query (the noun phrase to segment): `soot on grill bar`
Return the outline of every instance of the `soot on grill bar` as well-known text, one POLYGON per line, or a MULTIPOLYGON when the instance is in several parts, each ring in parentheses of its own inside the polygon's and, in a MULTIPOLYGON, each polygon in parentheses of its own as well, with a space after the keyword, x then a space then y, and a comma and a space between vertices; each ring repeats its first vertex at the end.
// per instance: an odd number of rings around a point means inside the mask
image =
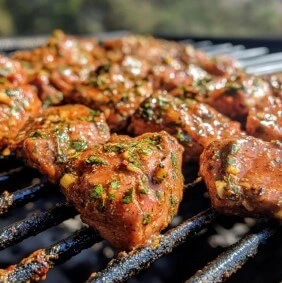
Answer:
MULTIPOLYGON (((195 56, 195 48, 201 48, 209 55, 223 54, 238 60, 234 66, 229 59, 207 61, 201 72, 194 63, 184 72, 181 66, 175 67, 173 56, 179 51, 177 42, 167 44, 172 48, 165 51, 170 55, 160 67, 150 70, 146 62, 130 56, 121 63, 130 75, 122 77, 116 65, 104 64, 77 76, 73 73, 73 80, 80 80, 82 90, 72 89, 64 76, 77 70, 60 70, 59 80, 53 77, 52 86, 46 93, 45 79, 33 82, 40 91, 40 96, 44 107, 59 104, 65 99, 69 104, 84 101, 84 105, 100 107, 97 111, 91 111, 86 115, 78 119, 79 126, 94 121, 98 132, 105 140, 109 139, 109 128, 103 123, 108 122, 111 131, 118 132, 128 131, 132 135, 141 135, 145 124, 157 133, 161 124, 172 136, 168 138, 172 145, 176 137, 185 149, 184 158, 188 164, 183 167, 185 188, 184 195, 177 214, 167 228, 147 246, 128 253, 117 251, 95 231, 82 222, 75 208, 68 203, 56 184, 65 172, 68 177, 67 187, 71 186, 82 174, 74 175, 70 168, 76 168, 78 160, 89 144, 84 140, 78 139, 68 140, 75 131, 76 124, 68 128, 71 133, 52 131, 52 127, 62 123, 57 116, 63 117, 63 124, 68 118, 64 109, 60 115, 52 114, 51 119, 39 118, 40 130, 33 132, 31 123, 27 146, 33 145, 30 156, 36 156, 41 139, 58 138, 57 158, 50 182, 32 167, 51 177, 50 168, 35 162, 30 158, 25 165, 6 149, 2 153, 0 161, 0 218, 0 282, 21 282, 38 281, 67 283, 78 282, 187 282, 217 282, 226 280, 233 282, 264 282, 278 282, 282 279, 280 242, 281 232, 279 224, 272 220, 220 215, 211 208, 210 201, 204 182, 198 175, 198 161, 200 153, 212 139, 224 139, 224 132, 235 136, 242 135, 239 122, 244 123, 246 119, 245 107, 238 109, 228 118, 201 103, 208 103, 203 88, 213 88, 208 72, 214 72, 218 75, 230 75, 230 68, 244 68, 246 74, 267 75, 273 70, 282 71, 269 58, 272 46, 268 48, 257 45, 243 46, 244 42, 234 44, 218 42, 189 40, 190 45, 185 46, 187 58, 195 56), (208 120, 216 135, 210 138, 205 136, 205 128, 195 132, 189 123, 184 127, 179 121, 191 118, 182 114, 183 109, 193 111, 203 123, 208 120), (159 93, 146 95, 155 88, 173 92, 177 98, 161 97, 159 93), (91 90, 94 86, 106 102, 97 101, 94 94, 92 101, 83 98, 85 93, 92 98, 91 90), (116 95, 109 82, 124 93, 115 100, 108 100, 108 94, 116 95), (168 66, 167 72, 177 69, 175 81, 161 69, 168 66), (197 84, 182 80, 186 71, 197 84), (129 103, 133 98, 132 89, 138 93, 138 98, 133 104, 129 103), (107 109, 107 103, 118 105, 117 109, 107 109), (86 83, 81 77, 90 75, 92 80, 86 83), (180 89, 176 87, 178 83, 191 85, 180 89), (229 125, 227 129, 218 125, 223 122, 229 125), (132 80, 138 70, 138 82, 132 80), (210 123, 211 116, 216 117, 215 124, 210 123), (187 92, 191 96, 182 101, 187 92), (181 107, 181 111, 177 111, 172 107, 181 107), (245 115, 241 121, 237 115, 245 115), (61 79, 65 84, 57 84, 61 79), (100 116, 103 121, 96 121, 100 116), (170 108, 165 107, 170 102, 170 108)), ((117 136, 113 136, 110 141, 112 159, 123 157, 121 167, 132 174, 143 175, 145 170, 139 163, 155 149, 159 155, 163 147, 152 138, 146 138, 147 148, 140 150, 140 143, 131 141, 135 138, 123 137, 119 144, 115 143, 117 136), (127 147, 121 145, 124 140, 129 141, 127 147)), ((152 186, 159 186, 167 176, 164 171, 164 160, 168 159, 172 168, 169 176, 174 177, 178 159, 174 154, 163 156, 152 182, 152 186)), ((106 195, 106 186, 96 184, 92 196, 102 214, 105 210, 104 203, 114 201, 114 194, 106 195)), ((103 158, 93 154, 84 161, 84 168, 95 168, 107 165, 103 158)), ((82 41, 80 48, 92 48, 96 58, 102 59, 104 55, 99 44, 91 47, 87 41, 82 41)), ((257 96, 261 96, 260 90, 270 91, 259 80, 249 82, 254 88, 257 96)), ((241 91, 248 95, 242 79, 242 86, 235 83, 227 85, 240 96, 241 91)), ((129 194, 125 194, 122 199, 124 204, 130 204, 135 196, 132 188, 129 194)), ((166 47, 165 41, 156 41, 150 38, 156 49, 166 47)), ((17 107, 12 108, 12 115, 22 115, 19 102, 16 98, 17 107)), ((12 104, 10 95, 0 94, 1 102, 12 104)), ((90 58, 71 58, 69 64, 82 63, 90 58)), ((114 50, 116 41, 106 41, 105 45, 110 51, 114 50)), ((125 43, 125 50, 134 48, 134 38, 125 43)), ((30 61, 25 53, 17 53, 14 58, 30 61)), ((139 59, 143 57, 142 38, 137 37, 140 50, 139 59)), ((158 63, 159 55, 149 51, 150 59, 158 63)), ((143 227, 149 224, 151 215, 146 214, 142 222, 143 227)), ((47 43, 53 48, 61 48, 55 39, 47 43)), ((44 37, 29 43, 32 49, 37 41, 42 45, 44 37)), ((14 82, 23 79, 20 75, 8 78, 14 82)), ((53 39, 64 37, 63 33, 58 31, 53 39)), ((148 195, 149 187, 143 188, 141 195, 148 195)), ((275 83, 271 85, 278 94, 281 90, 275 83)), ((213 107, 218 110, 222 106, 213 100, 213 107)), ((16 38, 13 43, 17 42, 10 51, 20 48, 16 38)), ((176 205, 174 197, 170 196, 170 206, 176 205)), ((231 94, 226 101, 226 110, 229 106, 231 94)), ((114 180, 115 190, 121 182, 114 180)), ((110 56, 118 56, 118 53, 110 52, 110 56)), ((199 52, 197 60, 203 60, 199 52)), ((119 62, 120 57, 110 59, 119 62)), ((104 34, 102 39, 107 39, 108 34, 104 34)), ((9 143, 4 137, 2 143, 9 143)), ((217 86, 225 82, 217 81, 217 86)), ((61 186, 66 184, 61 178, 61 186)), ((21 159, 27 157, 21 153, 21 159)), ((53 68, 47 64, 45 68, 53 68)), ((23 107, 28 107, 28 101, 23 107)))

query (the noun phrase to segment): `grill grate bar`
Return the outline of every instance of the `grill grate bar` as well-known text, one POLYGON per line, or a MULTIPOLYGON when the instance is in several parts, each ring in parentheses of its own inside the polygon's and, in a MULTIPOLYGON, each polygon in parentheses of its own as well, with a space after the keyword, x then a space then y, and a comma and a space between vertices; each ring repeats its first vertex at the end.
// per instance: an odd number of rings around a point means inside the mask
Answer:
POLYGON ((267 54, 258 58, 251 58, 247 60, 244 60, 240 63, 245 67, 251 67, 257 65, 261 65, 268 64, 273 62, 282 61, 282 52, 276 52, 278 53, 267 54))
POLYGON ((202 51, 206 52, 210 52, 216 50, 223 50, 223 51, 227 49, 231 49, 229 48, 233 46, 231 43, 227 42, 228 43, 216 44, 212 45, 204 46, 200 48, 198 48, 202 51))
MULTIPOLYGON (((256 48, 252 48, 238 51, 235 51, 234 53, 228 54, 235 59, 240 60, 248 59, 265 55, 269 52, 269 49, 266 47, 260 47, 256 48)), ((257 60, 256 58, 255 60, 257 60)))
POLYGON ((239 269, 252 257, 258 253, 258 248, 265 244, 269 238, 273 236, 278 230, 277 226, 269 225, 262 229, 256 234, 250 234, 245 237, 238 242, 233 245, 225 252, 218 256, 215 260, 211 262, 202 269, 197 272, 193 277, 186 281, 188 283, 213 282, 221 282, 229 278, 229 276, 236 272, 239 269))
POLYGON ((130 253, 121 259, 116 260, 110 263, 107 268, 100 272, 91 275, 87 282, 122 282, 131 276, 138 273, 141 269, 147 268, 149 264, 164 255, 172 251, 173 248, 179 245, 186 240, 193 237, 204 228, 205 228, 215 220, 217 215, 213 210, 209 209, 184 222, 176 228, 170 230, 160 237, 160 242, 158 246, 153 245, 140 249, 133 253, 130 253))
POLYGON ((47 211, 33 213, 32 215, 22 220, 5 227, 0 230, 0 251, 7 247, 15 244, 31 236, 37 235, 39 233, 53 226, 55 226, 67 219, 73 217, 78 214, 76 210, 71 206, 66 203, 60 203, 53 208, 47 211))
POLYGON ((88 228, 82 228, 67 238, 62 240, 51 246, 47 248, 38 250, 33 253, 27 258, 23 259, 20 263, 9 267, 5 269, 0 270, 0 282, 4 282, 15 283, 23 282, 38 281, 44 279, 49 269, 53 268, 54 266, 67 260, 73 256, 81 252, 82 250, 90 247, 94 244, 102 240, 99 235, 92 230, 88 228))
POLYGON ((282 70, 282 61, 279 62, 270 64, 261 66, 261 65, 251 67, 247 68, 246 67, 246 72, 249 73, 257 75, 272 74, 270 73, 281 72, 282 70))
POLYGON ((46 181, 44 180, 40 180, 42 181, 38 184, 32 185, 28 187, 18 190, 12 193, 7 192, 9 191, 4 191, 0 196, 0 215, 2 215, 9 211, 10 209, 27 203, 31 201, 33 201, 41 197, 45 193, 47 192, 47 188, 46 181))
POLYGON ((18 175, 16 174, 24 169, 24 167, 22 166, 18 167, 17 167, 5 172, 0 173, 0 182, 2 182, 14 177, 16 175, 18 175))
POLYGON ((242 45, 234 45, 222 50, 221 49, 217 50, 210 51, 207 53, 211 56, 221 55, 225 55, 237 52, 241 52, 245 50, 245 47, 242 45))

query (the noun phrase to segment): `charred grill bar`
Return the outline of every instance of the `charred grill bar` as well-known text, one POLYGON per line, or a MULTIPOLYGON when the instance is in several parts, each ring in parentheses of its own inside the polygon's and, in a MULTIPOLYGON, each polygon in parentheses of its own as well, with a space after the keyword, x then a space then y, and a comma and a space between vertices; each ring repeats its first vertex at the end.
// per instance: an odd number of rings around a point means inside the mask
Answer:
POLYGON ((224 281, 230 277, 234 273, 238 270, 247 262, 249 258, 254 257, 258 252, 261 247, 276 233, 278 233, 279 228, 272 225, 266 225, 266 227, 262 228, 258 233, 254 234, 250 234, 246 236, 223 253, 214 260, 207 265, 201 270, 198 271, 193 277, 186 281, 188 283, 213 282, 220 282, 224 281))
POLYGON ((32 214, 32 215, 22 220, 5 227, 0 230, 0 250, 17 243, 31 236, 33 236, 49 228, 57 225, 65 220, 66 220, 78 214, 75 209, 71 206, 65 203, 60 203, 50 210, 32 214))
MULTIPOLYGON (((146 267, 151 263, 185 241, 193 237, 216 219, 217 215, 213 210, 209 209, 187 220, 177 227, 170 230, 160 237, 160 243, 154 246, 150 246, 129 254, 121 259, 117 259, 112 262, 103 270, 90 276, 87 282, 122 282, 146 267)), ((35 252, 29 257, 9 270, 1 270, 0 278, 9 282, 24 282, 30 280, 38 280, 44 278, 49 268, 65 261, 85 249, 102 240, 98 234, 87 228, 83 228, 70 236, 47 248, 35 252)), ((269 241, 273 235, 281 231, 279 225, 273 225, 266 222, 257 233, 253 233, 246 236, 223 253, 190 278, 187 282, 220 282, 225 280, 243 266, 246 261, 257 253, 260 247, 269 241)), ((25 219, 0 229, 0 246, 1 250, 60 223, 69 218, 74 217, 77 213, 74 208, 65 203, 61 203, 51 210, 33 214, 25 219)), ((217 45, 213 45, 208 41, 191 43, 211 54, 228 54, 240 60, 241 64, 249 73, 264 74, 282 70, 282 54, 268 54, 268 49, 264 47, 248 49, 241 45, 234 46, 230 43, 217 45)), ((45 181, 20 190, 13 193, 4 192, 0 197, 0 210, 1 214, 5 213, 8 209, 33 201, 41 197, 46 189, 45 181)), ((11 51, 22 48, 26 48, 25 41, 6 41, 2 46, 2 51, 11 51)), ((21 167, 0 174, 0 181, 4 181, 15 177, 21 167)), ((44 39, 40 38, 38 45, 42 44, 44 39)), ((1 158, 5 160, 6 156, 1 158)))

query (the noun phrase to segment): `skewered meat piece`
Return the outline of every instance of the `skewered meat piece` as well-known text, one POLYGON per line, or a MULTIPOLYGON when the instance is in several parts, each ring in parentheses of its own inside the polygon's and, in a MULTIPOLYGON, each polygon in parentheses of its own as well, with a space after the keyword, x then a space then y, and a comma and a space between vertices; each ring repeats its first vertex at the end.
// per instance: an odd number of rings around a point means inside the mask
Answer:
POLYGON ((109 142, 84 151, 76 162, 76 169, 77 175, 73 173, 64 175, 60 182, 63 192, 69 200, 81 214, 81 219, 91 227, 98 230, 102 237, 109 241, 116 248, 126 250, 144 246, 155 239, 159 232, 167 226, 177 211, 179 203, 182 199, 183 187, 183 179, 181 171, 182 155, 183 149, 174 138, 165 132, 150 133, 134 138, 126 136, 113 136, 109 142))
POLYGON ((154 64, 162 62, 163 58, 167 57, 174 58, 179 57, 183 50, 184 46, 176 42, 159 39, 154 38, 150 36, 129 35, 121 38, 105 40, 103 43, 103 46, 106 50, 109 58, 122 58, 126 55, 134 55, 145 59, 154 64))
POLYGON ((263 80, 264 79, 268 82, 269 82, 271 88, 274 96, 278 97, 282 99, 282 74, 280 73, 272 75, 267 75, 263 76, 263 80))
POLYGON ((39 170, 42 174, 46 175, 51 182, 58 182, 69 163, 77 158, 83 150, 100 143, 103 143, 109 139, 109 130, 103 114, 99 111, 90 109, 82 105, 67 105, 63 106, 52 107, 45 109, 41 115, 28 122, 24 128, 19 134, 13 147, 16 151, 17 155, 25 159, 28 165, 39 170))
POLYGON ((41 99, 44 106, 59 104, 63 101, 63 94, 72 90, 75 84, 80 83, 88 78, 89 73, 97 68, 106 57, 104 49, 98 45, 95 39, 89 38, 76 38, 71 36, 67 36, 60 31, 56 31, 49 40, 48 45, 29 51, 20 51, 15 53, 13 57, 14 59, 18 60, 29 75, 29 81, 37 86, 39 90, 41 99))
POLYGON ((103 45, 107 51, 108 56, 112 58, 120 58, 126 55, 135 55, 146 59, 154 65, 162 63, 165 59, 166 61, 173 60, 178 60, 178 63, 193 64, 198 66, 211 74, 218 75, 226 75, 237 74, 239 66, 234 60, 224 56, 213 58, 209 57, 206 53, 196 50, 193 46, 181 44, 176 42, 158 39, 148 36, 143 36, 129 35, 119 39, 107 40, 103 43, 103 45))
POLYGON ((214 141, 205 149, 200 158, 200 174, 203 178, 207 186, 213 207, 217 210, 224 213, 244 216, 259 217, 275 217, 282 221, 282 148, 280 142, 271 143, 262 141, 253 137, 246 137, 238 139, 233 138, 229 139, 214 141))
POLYGON ((240 66, 238 62, 232 59, 227 56, 221 55, 222 56, 211 57, 206 53, 196 49, 192 46, 188 44, 185 48, 185 52, 182 54, 181 58, 184 62, 189 63, 193 63, 197 65, 203 69, 210 74, 216 76, 224 76, 229 77, 233 75, 236 75, 241 73, 240 66))
POLYGON ((192 87, 180 88, 172 92, 177 96, 193 98, 198 101, 206 103, 214 108, 221 113, 233 119, 244 122, 249 112, 250 108, 258 104, 266 97, 272 93, 268 83, 259 78, 245 75, 240 75, 240 76, 228 78, 220 77, 216 77, 212 79, 195 81, 192 87))
POLYGON ((209 106, 191 99, 183 99, 177 98, 165 93, 157 93, 144 101, 132 117, 128 130, 134 135, 139 135, 146 132, 157 132, 163 129, 178 139, 180 143, 184 146, 185 151, 184 156, 184 161, 197 160, 205 147, 214 140, 229 137, 241 135, 240 126, 238 122, 231 121, 227 118, 209 106))
POLYGON ((262 139, 266 141, 277 140, 282 141, 282 103, 281 99, 270 96, 265 98, 262 102, 255 107, 251 108, 251 109, 247 118, 247 122, 246 127, 247 133, 251 135, 262 139))
POLYGON ((152 85, 149 81, 135 78, 121 70, 120 66, 116 64, 106 65, 102 66, 93 72, 88 82, 82 85, 80 85, 69 95, 64 96, 69 103, 81 103, 90 107, 98 109, 104 112, 106 118, 111 130, 116 131, 123 130, 126 126, 129 118, 146 98, 152 94, 152 85))
POLYGON ((24 70, 21 66, 20 63, 5 56, 0 54, 0 85, 4 85, 6 86, 13 87, 25 84, 27 80, 26 74, 24 70))
MULTIPOLYGON (((5 85, 0 85, 0 150, 12 143, 21 129, 29 118, 37 115, 41 109, 41 103, 37 95, 36 91, 34 87, 28 85, 24 85, 17 87, 5 87, 5 85)), ((9 150, 5 153, 9 154, 9 150)))

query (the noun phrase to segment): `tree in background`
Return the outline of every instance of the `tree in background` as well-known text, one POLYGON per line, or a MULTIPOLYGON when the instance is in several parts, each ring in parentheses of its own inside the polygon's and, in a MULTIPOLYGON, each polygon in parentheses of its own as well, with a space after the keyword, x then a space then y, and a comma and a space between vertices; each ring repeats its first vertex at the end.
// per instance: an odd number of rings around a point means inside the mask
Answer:
POLYGON ((175 1, 171 0, 29 0, 28 2, 20 0, 0 0, 0 35, 46 34, 57 28, 61 28, 68 33, 80 34, 93 33, 109 30, 123 29, 141 33, 179 34, 209 36, 282 36, 282 2, 278 0, 182 0, 175 1))

